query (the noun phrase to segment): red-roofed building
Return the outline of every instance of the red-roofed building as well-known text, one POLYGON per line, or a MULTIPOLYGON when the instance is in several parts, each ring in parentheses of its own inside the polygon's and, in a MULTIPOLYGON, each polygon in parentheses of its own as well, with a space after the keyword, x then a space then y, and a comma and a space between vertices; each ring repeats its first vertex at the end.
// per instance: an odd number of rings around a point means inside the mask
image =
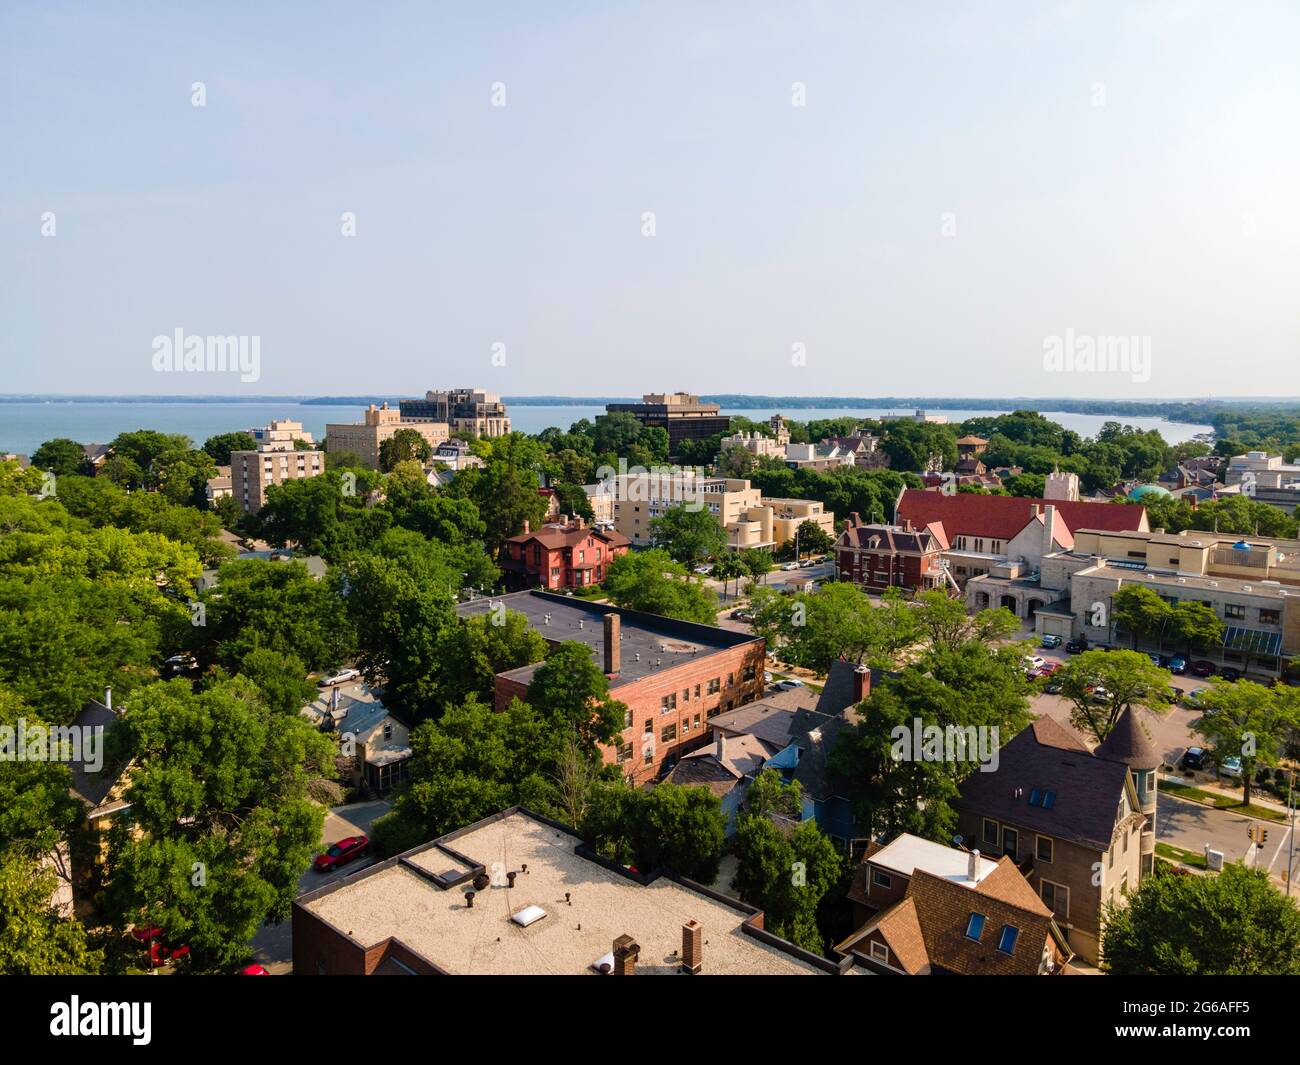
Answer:
POLYGON ((614 558, 627 553, 630 541, 619 532, 587 527, 580 517, 548 524, 534 532, 525 525, 524 532, 507 540, 505 556, 501 563, 508 585, 520 589, 539 586, 550 589, 582 587, 603 582, 609 564, 614 558))
POLYGON ((1071 531, 1082 528, 1102 529, 1113 532, 1150 531, 1145 508, 1139 505, 1103 502, 1052 500, 967 493, 946 494, 906 488, 900 495, 896 509, 896 522, 910 521, 914 529, 941 522, 954 549, 962 542, 982 541, 992 554, 998 553, 992 544, 1004 545, 1023 530, 1035 513, 1041 513, 1046 504, 1055 506, 1058 519, 1071 531))

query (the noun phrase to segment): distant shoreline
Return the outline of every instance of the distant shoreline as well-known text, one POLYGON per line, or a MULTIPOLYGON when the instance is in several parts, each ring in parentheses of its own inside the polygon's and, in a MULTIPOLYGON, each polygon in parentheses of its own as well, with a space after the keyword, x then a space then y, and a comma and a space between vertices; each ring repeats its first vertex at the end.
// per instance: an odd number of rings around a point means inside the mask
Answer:
MULTIPOLYGON (((1161 417, 1174 421, 1206 421, 1216 412, 1257 410, 1300 411, 1300 398, 1228 398, 1153 401, 1086 399, 1055 397, 999 397, 977 398, 887 396, 881 397, 787 396, 728 394, 707 394, 700 398, 733 410, 783 408, 795 411, 802 409, 891 409, 903 413, 920 408, 941 413, 946 410, 979 410, 1000 411, 1028 409, 1081 414, 1161 417)), ((74 405, 79 404, 300 404, 306 406, 363 406, 419 397, 394 395, 326 396, 288 395, 214 395, 198 396, 166 395, 0 394, 0 404, 74 405)), ((586 407, 639 401, 637 396, 502 396, 507 406, 586 407)))

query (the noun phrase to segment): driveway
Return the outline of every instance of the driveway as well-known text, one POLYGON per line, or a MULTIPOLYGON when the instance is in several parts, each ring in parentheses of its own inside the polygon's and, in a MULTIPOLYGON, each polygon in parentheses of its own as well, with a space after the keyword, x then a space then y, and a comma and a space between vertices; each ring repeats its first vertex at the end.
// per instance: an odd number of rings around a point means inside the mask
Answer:
MULTIPOLYGON (((388 800, 376 800, 332 808, 327 811, 322 832, 322 849, 346 836, 369 833, 373 822, 391 808, 388 800)), ((279 925, 263 924, 253 939, 254 960, 262 964, 274 975, 288 975, 292 969, 292 945, 291 920, 287 919, 279 925)), ((334 883, 374 863, 375 858, 368 856, 350 863, 341 869, 321 874, 309 868, 300 877, 298 891, 299 896, 320 887, 334 883)))

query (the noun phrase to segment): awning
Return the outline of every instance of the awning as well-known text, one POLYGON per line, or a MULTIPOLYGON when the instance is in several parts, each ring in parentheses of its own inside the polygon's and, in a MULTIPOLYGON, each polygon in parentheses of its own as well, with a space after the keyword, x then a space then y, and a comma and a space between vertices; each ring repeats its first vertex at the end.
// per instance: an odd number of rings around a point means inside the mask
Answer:
POLYGON ((1227 628, 1223 643, 1225 649, 1256 655, 1277 657, 1281 651, 1282 634, 1233 626, 1227 628))

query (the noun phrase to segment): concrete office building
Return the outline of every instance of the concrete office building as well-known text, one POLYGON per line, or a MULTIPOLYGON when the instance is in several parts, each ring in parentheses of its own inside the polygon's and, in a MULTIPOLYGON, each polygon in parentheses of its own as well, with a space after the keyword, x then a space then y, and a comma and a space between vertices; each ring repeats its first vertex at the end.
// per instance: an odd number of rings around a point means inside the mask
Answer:
POLYGON ((494 438, 508 435, 511 431, 510 419, 499 395, 476 389, 455 389, 446 391, 427 391, 423 400, 401 400, 399 404, 402 419, 406 421, 446 423, 452 433, 462 433, 477 437, 494 438))
POLYGON ((605 406, 607 414, 630 413, 644 426, 664 428, 669 435, 669 454, 675 454, 679 445, 686 440, 706 439, 718 433, 726 433, 730 426, 730 417, 721 415, 719 404, 701 402, 698 396, 682 392, 668 394, 645 394, 640 403, 616 403, 605 406))

